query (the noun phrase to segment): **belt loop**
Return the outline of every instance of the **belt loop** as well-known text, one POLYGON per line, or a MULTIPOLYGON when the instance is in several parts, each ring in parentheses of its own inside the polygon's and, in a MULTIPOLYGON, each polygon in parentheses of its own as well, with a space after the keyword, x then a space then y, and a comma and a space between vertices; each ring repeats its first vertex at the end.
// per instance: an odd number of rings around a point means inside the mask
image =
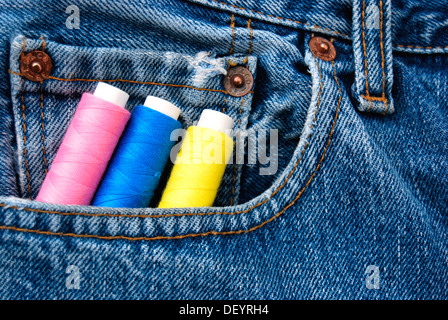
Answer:
POLYGON ((355 95, 359 103, 358 107, 359 111, 373 112, 385 114, 393 114, 394 108, 392 95, 393 75, 392 43, 391 24, 391 0, 354 0, 353 25, 353 42, 355 62, 355 95))

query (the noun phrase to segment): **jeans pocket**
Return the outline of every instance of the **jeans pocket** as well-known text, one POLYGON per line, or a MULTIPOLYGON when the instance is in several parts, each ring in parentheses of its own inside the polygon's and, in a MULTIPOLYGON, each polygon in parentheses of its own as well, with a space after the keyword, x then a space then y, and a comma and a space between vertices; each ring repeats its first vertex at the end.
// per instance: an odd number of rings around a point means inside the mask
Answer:
MULTIPOLYGON (((229 96, 223 85, 223 79, 228 70, 234 66, 244 66, 256 77, 256 60, 255 56, 235 55, 214 57, 211 52, 200 52, 193 56, 172 52, 161 52, 145 50, 131 50, 108 48, 75 47, 61 44, 43 39, 32 39, 19 36, 12 42, 10 71, 12 87, 12 101, 15 123, 18 159, 19 194, 24 198, 34 199, 51 164, 73 115, 82 93, 92 91, 98 81, 110 83, 130 93, 129 109, 143 102, 147 95, 157 96, 165 99, 180 107, 182 111, 180 120, 185 128, 195 123, 203 109, 214 109, 225 113, 234 119, 236 136, 246 129, 252 103, 253 91, 241 97, 229 96), (43 81, 30 81, 20 72, 20 58, 31 52, 44 50, 52 60, 53 68, 49 77, 43 81)), ((241 173, 241 168, 228 165, 214 205, 221 206, 237 203, 241 173)))
MULTIPOLYGON (((182 123, 186 126, 191 125, 203 109, 211 107, 227 113, 237 120, 237 133, 248 137, 245 143, 249 143, 251 132, 279 127, 278 148, 271 155, 279 154, 278 167, 274 174, 267 176, 256 174, 263 167, 246 164, 230 165, 225 175, 215 207, 165 209, 143 208, 138 209, 56 205, 9 197, 1 197, 0 229, 20 231, 41 235, 52 235, 79 238, 145 240, 178 239, 197 236, 242 234, 256 230, 280 216, 300 199, 319 169, 330 141, 342 97, 342 92, 334 64, 319 62, 308 50, 306 59, 312 76, 299 70, 292 70, 300 78, 301 84, 309 92, 299 92, 303 98, 299 102, 307 107, 305 114, 286 99, 278 99, 274 105, 258 96, 258 104, 252 105, 252 95, 257 95, 257 89, 242 98, 228 96, 222 86, 222 70, 244 63, 254 75, 257 58, 250 56, 209 57, 209 63, 201 61, 199 70, 194 57, 180 54, 116 49, 73 47, 39 39, 27 39, 19 36, 12 45, 11 59, 12 96, 16 125, 21 189, 24 197, 34 197, 56 152, 63 135, 82 93, 92 89, 96 81, 112 82, 131 95, 129 106, 137 105, 149 94, 162 97, 180 106, 183 111, 182 123), (19 70, 19 59, 22 52, 43 49, 52 57, 55 68, 51 76, 42 83, 25 80, 19 70), (240 178, 242 204, 230 203, 228 194, 234 192, 236 180, 240 178), (214 69, 209 76, 202 69, 205 63, 206 69, 214 69)), ((269 83, 264 83, 260 94, 276 95, 269 83)), ((269 71, 270 65, 261 65, 263 72, 269 71)), ((282 69, 275 69, 280 75, 282 69)))

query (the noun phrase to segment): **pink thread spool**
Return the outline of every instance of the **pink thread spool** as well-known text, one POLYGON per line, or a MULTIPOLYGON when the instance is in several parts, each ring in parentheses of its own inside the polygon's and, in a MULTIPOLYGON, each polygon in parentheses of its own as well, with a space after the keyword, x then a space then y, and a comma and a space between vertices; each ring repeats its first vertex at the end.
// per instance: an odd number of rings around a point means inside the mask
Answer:
POLYGON ((73 119, 44 181, 36 200, 49 203, 83 205, 89 205, 94 195, 113 152, 130 116, 130 112, 124 108, 130 95, 125 92, 105 83, 99 82, 93 95, 89 93, 83 93, 73 119))

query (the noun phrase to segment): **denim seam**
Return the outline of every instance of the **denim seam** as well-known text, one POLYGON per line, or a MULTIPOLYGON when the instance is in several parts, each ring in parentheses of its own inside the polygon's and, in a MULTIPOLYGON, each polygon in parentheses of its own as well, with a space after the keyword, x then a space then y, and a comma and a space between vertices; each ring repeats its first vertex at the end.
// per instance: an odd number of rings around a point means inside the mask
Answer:
MULTIPOLYGON (((44 102, 43 85, 43 81, 41 81, 40 84, 40 111, 41 119, 42 139, 42 145, 43 157, 45 176, 48 172, 48 168, 46 150, 46 131, 45 127, 44 106, 44 102)), ((45 39, 42 35, 41 37, 42 41, 42 51, 45 51, 46 47, 46 43, 45 39)))
POLYGON ((404 49, 411 49, 411 52, 412 51, 418 53, 420 49, 421 50, 425 50, 429 51, 436 50, 448 50, 448 46, 438 46, 434 47, 428 46, 408 45, 396 45, 395 48, 404 49), (412 50, 412 49, 415 49, 416 50, 412 50))
POLYGON ((368 76, 368 65, 367 52, 365 34, 365 0, 363 1, 362 18, 362 32, 363 44, 364 58, 366 83, 366 93, 367 97, 366 99, 370 101, 370 108, 367 110, 369 111, 372 109, 373 105, 372 101, 370 99, 369 85, 368 76))
POLYGON ((383 89, 382 96, 385 100, 384 102, 386 107, 383 113, 383 115, 387 114, 388 108, 388 100, 386 97, 386 85, 385 64, 384 43, 384 33, 383 35, 384 19, 383 0, 380 0, 380 39, 381 37, 380 43, 382 59, 382 65, 383 85, 383 89))
POLYGON ((250 39, 249 48, 245 59, 243 63, 246 64, 248 63, 249 55, 251 54, 253 45, 253 30, 251 26, 251 19, 248 19, 247 26, 248 30, 249 28, 250 35, 250 39))
POLYGON ((264 13, 254 10, 248 9, 223 2, 216 0, 212 0, 213 2, 218 3, 222 5, 234 8, 241 10, 248 11, 265 16, 276 19, 280 20, 284 20, 289 22, 293 22, 301 25, 325 31, 334 33, 343 36, 347 38, 350 38, 350 36, 346 34, 326 28, 315 25, 309 24, 310 23, 305 23, 288 18, 281 17, 268 14, 264 13))
MULTIPOLYGON (((314 171, 303 188, 299 192, 294 199, 279 212, 267 220, 258 225, 246 230, 226 231, 222 232, 212 231, 201 233, 196 233, 184 235, 172 236, 142 237, 110 236, 88 235, 84 234, 62 233, 47 231, 36 230, 5 226, 0 226, 0 230, 10 230, 19 232, 41 234, 45 235, 60 236, 79 238, 92 238, 106 240, 119 240, 140 241, 171 240, 212 235, 233 235, 247 233, 254 231, 260 228, 274 220, 280 216, 293 205, 301 197, 316 175, 322 164, 332 140, 333 133, 338 119, 339 111, 342 99, 342 89, 337 76, 336 67, 334 61, 332 63, 334 70, 334 77, 338 86, 340 95, 333 122, 327 141, 324 151, 314 171)), ((295 165, 293 169, 295 169, 302 158, 306 149, 306 144, 302 153, 295 165)), ((319 95, 319 103, 318 107, 320 106, 320 96, 322 88, 322 80, 319 95)), ((316 118, 317 110, 320 108, 316 108, 315 116, 316 118)), ((320 70, 320 78, 323 78, 320 70)), ((287 179, 291 176, 292 172, 291 172, 287 179)), ((315 58, 317 65, 318 65, 316 58, 315 58)), ((285 181, 282 186, 286 184, 285 181)), ((278 192, 279 189, 275 190, 278 192)))
MULTIPOLYGON (((23 143, 24 141, 23 151, 26 173, 28 192, 28 198, 31 199, 31 181, 29 170, 28 158, 27 145, 27 125, 25 111, 25 100, 24 96, 25 92, 25 81, 23 76, 21 74, 21 82, 22 86, 21 91, 22 113, 23 123, 22 127, 23 133, 23 143)), ((23 58, 26 47, 26 40, 27 39, 23 38, 22 51, 21 56, 23 58)))
MULTIPOLYGON (((234 198, 236 181, 237 169, 237 165, 236 156, 233 165, 233 171, 232 184, 230 202, 230 206, 234 205, 234 198)), ((247 26, 249 30, 250 36, 250 40, 248 52, 247 52, 245 60, 244 59, 243 64, 247 64, 249 59, 249 57, 252 51, 253 41, 253 31, 251 27, 251 19, 248 19, 247 26)), ((244 103, 244 97, 242 97, 240 106, 238 114, 238 123, 241 128, 241 122, 242 110, 244 103)), ((236 139, 237 144, 236 146, 238 149, 239 137, 240 139, 240 134, 238 131, 236 139)), ((234 31, 234 23, 232 27, 234 31)), ((233 17, 235 15, 232 15, 232 19, 233 17)))
MULTIPOLYGON (((187 85, 175 84, 169 84, 152 82, 138 81, 131 80, 125 79, 91 79, 75 78, 71 79, 67 78, 61 78, 50 76, 45 80, 65 81, 70 82, 80 81, 83 82, 99 82, 99 81, 108 83, 119 82, 131 83, 138 84, 149 85, 162 86, 193 89, 196 90, 223 93, 228 95, 228 92, 225 90, 213 89, 203 88, 199 88, 187 85)), ((9 70, 8 72, 15 75, 23 77, 23 73, 19 73, 9 70)), ((250 91, 249 93, 253 94, 255 91, 250 91)))
POLYGON ((384 42, 383 27, 384 12, 383 11, 383 2, 384 1, 380 0, 380 44, 382 60, 381 67, 382 67, 383 85, 383 91, 381 97, 370 96, 369 88, 368 73, 368 64, 366 44, 365 35, 365 11, 366 9, 365 0, 363 0, 362 21, 362 29, 363 45, 365 65, 366 89, 366 95, 362 95, 360 96, 369 101, 370 101, 370 108, 366 111, 370 111, 373 107, 373 101, 379 101, 384 103, 386 108, 382 114, 385 115, 388 110, 388 101, 385 94, 386 81, 385 72, 384 42))

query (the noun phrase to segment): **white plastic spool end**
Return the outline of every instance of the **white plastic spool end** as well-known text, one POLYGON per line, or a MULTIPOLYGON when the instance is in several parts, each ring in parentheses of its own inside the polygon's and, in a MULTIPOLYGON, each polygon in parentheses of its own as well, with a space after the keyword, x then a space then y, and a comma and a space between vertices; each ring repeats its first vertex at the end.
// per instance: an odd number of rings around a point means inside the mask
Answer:
POLYGON ((116 105, 125 108, 127 102, 129 98, 129 94, 113 86, 103 82, 99 82, 93 94, 94 96, 116 105))
POLYGON ((175 120, 177 120, 181 112, 181 110, 173 104, 166 100, 153 96, 148 96, 143 105, 152 109, 160 112, 174 119, 175 120))
POLYGON ((232 118, 225 114, 215 110, 207 109, 203 110, 197 125, 199 127, 207 128, 219 131, 226 134, 229 134, 229 131, 233 129, 234 122, 232 118))

